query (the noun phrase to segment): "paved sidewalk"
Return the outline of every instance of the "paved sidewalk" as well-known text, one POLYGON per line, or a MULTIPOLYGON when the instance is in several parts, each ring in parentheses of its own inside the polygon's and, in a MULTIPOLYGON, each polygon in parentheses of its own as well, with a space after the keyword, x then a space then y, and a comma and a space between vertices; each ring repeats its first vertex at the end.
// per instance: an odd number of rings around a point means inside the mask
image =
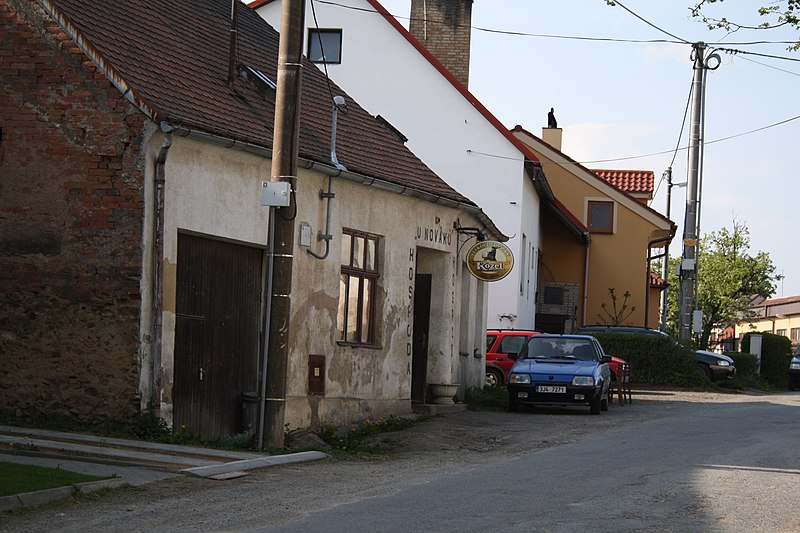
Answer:
POLYGON ((8 426, 0 426, 0 461, 35 465, 115 479, 18 495, 0 497, 0 512, 20 506, 36 505, 78 494, 126 484, 136 486, 180 475, 192 475, 222 480, 245 476, 248 470, 281 464, 322 459, 329 456, 321 452, 305 452, 274 456, 256 453, 166 444, 8 426))

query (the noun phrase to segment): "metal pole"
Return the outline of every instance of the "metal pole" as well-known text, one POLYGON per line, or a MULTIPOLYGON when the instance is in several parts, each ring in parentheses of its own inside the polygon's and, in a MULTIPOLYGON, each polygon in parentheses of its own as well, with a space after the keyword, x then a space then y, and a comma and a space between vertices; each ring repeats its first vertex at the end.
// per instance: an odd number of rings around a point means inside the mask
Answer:
MULTIPOLYGON (((282 448, 284 444, 284 430, 288 357, 290 305, 294 240, 294 216, 292 209, 296 213, 296 196, 292 193, 292 206, 278 209, 271 222, 274 226, 274 238, 272 294, 265 399, 269 407, 266 411, 265 429, 266 445, 271 448, 282 448)), ((302 74, 302 51, 306 0, 283 0, 279 47, 271 181, 289 181, 294 191, 297 185, 297 162, 299 147, 299 123, 302 74)))
POLYGON ((694 293, 696 273, 695 269, 697 242, 698 237, 696 232, 698 189, 698 174, 700 155, 703 83, 703 76, 705 43, 699 42, 693 45, 693 53, 694 65, 690 128, 690 140, 688 154, 688 171, 686 205, 683 236, 683 249, 681 269, 680 320, 680 339, 685 342, 691 340, 694 293))

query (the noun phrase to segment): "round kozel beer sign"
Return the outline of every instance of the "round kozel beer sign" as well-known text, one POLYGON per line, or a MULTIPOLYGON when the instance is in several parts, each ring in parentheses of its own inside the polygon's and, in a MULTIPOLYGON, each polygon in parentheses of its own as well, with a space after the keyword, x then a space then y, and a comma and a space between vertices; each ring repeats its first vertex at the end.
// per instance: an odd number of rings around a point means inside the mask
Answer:
POLYGON ((509 274, 512 270, 514 261, 511 249, 503 243, 495 241, 481 241, 472 246, 467 253, 466 259, 468 268, 471 274, 480 280, 489 282, 501 280, 509 274))

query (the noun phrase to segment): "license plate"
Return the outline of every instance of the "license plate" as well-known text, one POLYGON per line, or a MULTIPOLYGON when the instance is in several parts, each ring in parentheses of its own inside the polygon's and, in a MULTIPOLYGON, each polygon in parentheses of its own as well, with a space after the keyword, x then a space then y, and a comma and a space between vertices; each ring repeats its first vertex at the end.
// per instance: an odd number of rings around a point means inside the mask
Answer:
POLYGON ((566 393, 566 386, 547 386, 541 385, 536 387, 536 391, 540 393, 566 393))

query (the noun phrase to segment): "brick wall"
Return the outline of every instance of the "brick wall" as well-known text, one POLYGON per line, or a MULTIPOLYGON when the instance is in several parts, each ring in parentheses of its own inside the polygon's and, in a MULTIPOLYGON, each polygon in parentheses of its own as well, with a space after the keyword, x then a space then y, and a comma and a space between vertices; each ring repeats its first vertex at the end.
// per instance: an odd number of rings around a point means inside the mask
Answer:
POLYGON ((138 407, 138 350, 143 204, 143 174, 141 146, 145 117, 131 106, 35 2, 24 0, 0 0, 0 249, 0 409, 22 416, 38 412, 76 416, 83 419, 126 416, 138 407))
POLYGON ((473 0, 412 0, 411 7, 411 20, 409 26, 409 30, 464 86, 468 86, 470 55, 471 15, 473 0))

